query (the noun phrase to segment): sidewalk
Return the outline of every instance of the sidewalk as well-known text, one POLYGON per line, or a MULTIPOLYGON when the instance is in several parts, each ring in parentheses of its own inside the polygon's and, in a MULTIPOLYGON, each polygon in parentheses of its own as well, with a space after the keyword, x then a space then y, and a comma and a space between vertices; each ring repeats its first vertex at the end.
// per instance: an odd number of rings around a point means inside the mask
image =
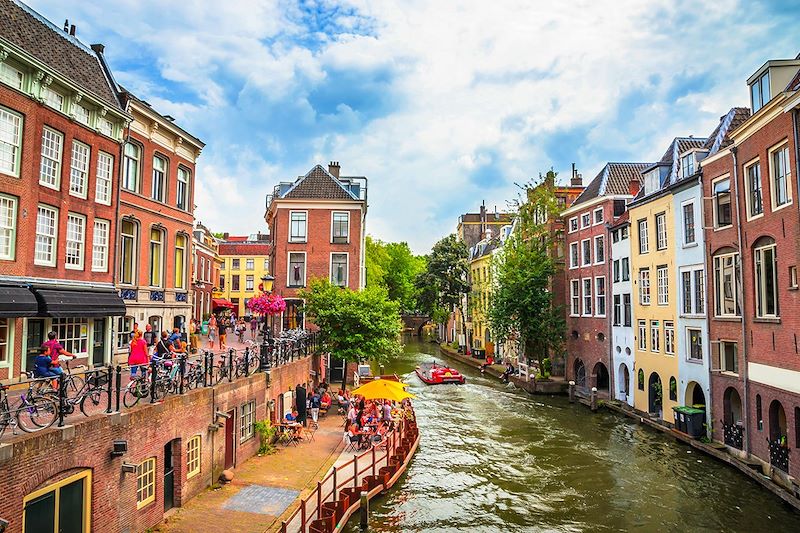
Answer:
POLYGON ((246 533, 272 531, 280 529, 279 517, 288 509, 296 507, 298 498, 311 491, 337 458, 342 447, 341 417, 333 411, 320 419, 319 427, 312 442, 302 442, 295 446, 279 446, 275 454, 261 457, 255 456, 236 468, 233 482, 218 489, 210 488, 188 502, 165 520, 155 531, 166 532, 194 532, 220 528, 229 533, 246 533))

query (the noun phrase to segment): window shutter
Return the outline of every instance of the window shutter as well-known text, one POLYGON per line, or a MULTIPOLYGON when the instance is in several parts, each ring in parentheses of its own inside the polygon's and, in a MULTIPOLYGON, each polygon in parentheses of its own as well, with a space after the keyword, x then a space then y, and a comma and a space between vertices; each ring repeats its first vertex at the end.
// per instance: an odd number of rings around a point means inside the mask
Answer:
POLYGON ((721 371, 721 364, 720 360, 721 350, 720 348, 721 344, 719 341, 711 341, 710 345, 711 347, 711 371, 721 371))

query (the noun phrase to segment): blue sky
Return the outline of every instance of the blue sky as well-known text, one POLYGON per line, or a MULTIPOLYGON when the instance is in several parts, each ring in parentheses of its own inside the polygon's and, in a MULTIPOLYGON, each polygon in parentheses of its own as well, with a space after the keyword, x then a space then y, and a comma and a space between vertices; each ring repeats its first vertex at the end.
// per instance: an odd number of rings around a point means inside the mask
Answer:
POLYGON ((197 171, 196 217, 214 230, 248 234, 263 229, 264 196, 276 182, 294 179, 317 163, 339 160, 343 174, 369 176, 368 232, 383 240, 406 240, 416 252, 426 252, 437 239, 454 230, 459 213, 476 210, 482 201, 501 209, 518 193, 515 185, 553 167, 566 180, 574 161, 587 183, 607 161, 649 161, 660 157, 672 137, 682 135, 707 136, 730 107, 749 105, 745 79, 768 59, 794 58, 800 50, 796 36, 800 21, 800 0, 791 2, 580 0, 571 2, 507 1, 477 2, 329 0, 284 1, 120 0, 113 2, 31 0, 32 7, 60 26, 65 17, 78 26, 78 37, 85 43, 102 42, 118 81, 206 142, 197 171))

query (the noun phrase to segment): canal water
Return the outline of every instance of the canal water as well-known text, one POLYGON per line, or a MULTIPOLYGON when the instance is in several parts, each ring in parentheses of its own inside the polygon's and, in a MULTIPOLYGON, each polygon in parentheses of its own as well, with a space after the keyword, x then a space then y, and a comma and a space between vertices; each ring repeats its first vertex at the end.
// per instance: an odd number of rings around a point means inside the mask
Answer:
MULTIPOLYGON (((694 531, 767 532, 800 531, 800 515, 738 472, 657 433, 611 413, 592 413, 584 406, 571 404, 563 397, 533 397, 440 355, 436 345, 409 341, 402 355, 383 371, 404 376, 416 398, 415 407, 423 439, 406 475, 389 493, 371 502, 370 531, 383 532, 629 531, 694 531), (413 372, 418 363, 435 359, 451 364, 466 374, 467 385, 425 386, 413 372)), ((358 518, 351 519, 348 531, 358 531, 358 518)))

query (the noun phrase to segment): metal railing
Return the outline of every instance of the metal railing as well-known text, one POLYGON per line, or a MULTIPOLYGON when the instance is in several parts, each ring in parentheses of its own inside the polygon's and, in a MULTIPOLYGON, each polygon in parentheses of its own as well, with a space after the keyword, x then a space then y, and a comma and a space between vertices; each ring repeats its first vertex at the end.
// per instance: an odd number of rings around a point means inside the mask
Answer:
POLYGON ((306 333, 302 335, 295 334, 290 338, 275 338, 263 343, 219 353, 203 350, 194 355, 181 354, 171 359, 155 360, 143 365, 116 365, 65 373, 56 378, 35 378, 28 372, 22 380, 2 387, 0 407, 0 441, 7 440, 18 434, 17 428, 29 433, 53 426, 62 427, 68 423, 77 423, 95 415, 112 413, 159 401, 170 395, 183 395, 196 388, 211 387, 223 382, 231 382, 299 360, 317 352, 319 347, 316 333, 306 333), (17 406, 38 397, 45 397, 55 403, 55 420, 43 427, 24 428, 14 422, 15 415, 20 410, 17 406))

